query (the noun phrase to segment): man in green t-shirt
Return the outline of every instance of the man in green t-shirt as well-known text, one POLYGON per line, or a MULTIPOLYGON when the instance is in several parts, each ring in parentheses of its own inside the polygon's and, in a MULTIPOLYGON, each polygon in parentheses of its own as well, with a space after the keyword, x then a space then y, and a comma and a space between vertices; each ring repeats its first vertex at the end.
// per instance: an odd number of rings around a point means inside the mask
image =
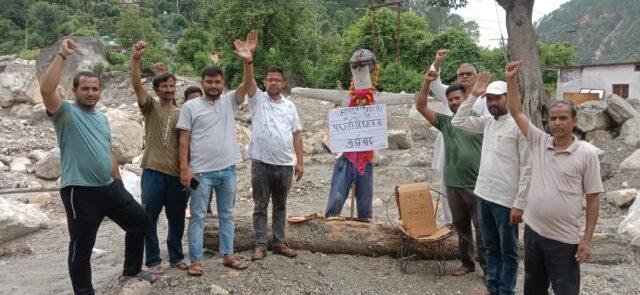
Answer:
POLYGON ((155 283, 157 276, 141 270, 143 256, 144 233, 148 225, 147 214, 126 189, 120 177, 118 165, 110 150, 111 138, 108 121, 103 113, 94 108, 100 99, 101 87, 99 75, 91 72, 79 72, 73 79, 74 104, 64 100, 55 90, 59 83, 64 63, 75 51, 76 45, 72 39, 64 39, 58 51, 41 80, 40 90, 47 113, 54 125, 61 153, 61 184, 60 195, 65 209, 70 240, 68 259, 68 268, 74 294, 95 294, 91 280, 91 256, 97 233, 104 217, 108 217, 125 231, 124 267, 119 281, 123 283, 144 280, 155 283))
MULTIPOLYGON (((453 127, 451 123, 453 117, 435 112, 426 105, 431 82, 438 78, 437 71, 430 70, 425 76, 425 80, 420 91, 416 97, 416 108, 427 120, 443 134, 445 150, 445 162, 444 181, 446 188, 446 192, 453 219, 453 225, 459 237, 459 248, 462 266, 454 271, 451 275, 460 276, 475 271, 474 252, 471 221, 474 225, 476 236, 476 244, 480 266, 485 270, 486 268, 483 243, 481 233, 479 229, 476 208, 477 197, 474 193, 475 184, 479 169, 483 134, 470 132, 453 127)), ((445 93, 447 98, 449 109, 455 114, 461 103, 465 100, 466 94, 465 87, 459 84, 453 84, 447 88, 445 93)))
POLYGON ((178 139, 179 131, 175 127, 181 112, 175 101, 175 87, 176 79, 174 75, 166 71, 159 71, 153 78, 153 90, 160 100, 156 101, 144 88, 141 82, 141 59, 149 47, 146 42, 140 41, 135 43, 132 49, 131 77, 132 85, 137 97, 139 107, 145 121, 145 140, 144 151, 141 163, 143 170, 141 178, 141 195, 142 205, 150 219, 150 226, 145 235, 146 265, 151 273, 161 275, 165 272, 161 264, 160 251, 157 230, 157 222, 163 207, 168 222, 167 245, 169 261, 171 266, 185 271, 188 265, 183 261, 184 257, 182 242, 185 224, 185 215, 189 193, 180 181, 180 167, 178 153, 178 139))

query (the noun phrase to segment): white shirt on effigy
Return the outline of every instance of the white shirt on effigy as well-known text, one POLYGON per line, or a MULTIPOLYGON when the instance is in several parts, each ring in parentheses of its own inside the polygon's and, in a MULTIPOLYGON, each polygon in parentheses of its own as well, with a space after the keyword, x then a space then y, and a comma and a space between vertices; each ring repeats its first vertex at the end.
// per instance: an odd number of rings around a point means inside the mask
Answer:
POLYGON ((277 101, 272 100, 266 92, 258 91, 254 97, 249 99, 249 104, 251 111, 251 138, 248 150, 248 154, 249 158, 273 165, 294 166, 293 135, 291 134, 302 130, 295 104, 290 100, 281 95, 281 99, 277 101))

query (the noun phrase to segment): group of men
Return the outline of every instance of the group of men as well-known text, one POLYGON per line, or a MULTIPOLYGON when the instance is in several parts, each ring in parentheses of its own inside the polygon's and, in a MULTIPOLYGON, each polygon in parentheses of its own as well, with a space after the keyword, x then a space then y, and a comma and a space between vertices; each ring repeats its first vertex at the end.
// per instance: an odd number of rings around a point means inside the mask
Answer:
MULTIPOLYGON (((165 71, 157 71, 152 84, 157 100, 144 89, 141 80, 141 60, 148 48, 146 43, 138 42, 132 47, 131 79, 140 110, 145 120, 145 147, 141 165, 142 206, 125 190, 118 171, 118 163, 111 153, 111 139, 107 118, 94 108, 100 98, 101 84, 98 74, 80 71, 73 79, 74 104, 66 101, 56 91, 64 62, 76 50, 74 40, 66 39, 42 79, 41 91, 46 109, 55 127, 62 158, 61 197, 66 211, 70 237, 68 265, 75 294, 92 294, 90 257, 98 229, 104 217, 108 217, 125 230, 125 258, 121 281, 140 280, 154 281, 163 273, 156 224, 163 208, 168 222, 167 247, 170 266, 197 277, 203 274, 203 247, 204 221, 214 190, 219 226, 219 249, 225 266, 238 270, 247 269, 247 264, 233 255, 234 227, 233 209, 237 190, 236 165, 243 161, 235 139, 235 113, 248 96, 252 117, 252 133, 249 148, 254 205, 253 222, 255 247, 251 252, 251 261, 264 259, 267 254, 267 207, 272 202, 272 253, 292 257, 298 254, 285 243, 286 200, 293 179, 298 180, 304 175, 301 128, 295 104, 281 94, 286 82, 280 67, 268 67, 264 79, 264 92, 258 90, 254 77, 253 58, 258 43, 256 31, 250 31, 245 41, 235 40, 235 54, 244 61, 242 83, 234 90, 226 91, 223 71, 215 66, 206 67, 201 74, 201 88, 189 87, 185 92, 185 103, 178 108, 175 95, 176 77, 165 71), (187 205, 190 215, 187 232, 190 263, 185 262, 182 245, 187 205), (148 271, 142 271, 144 249, 148 271)), ((592 237, 598 215, 598 197, 602 190, 598 159, 593 147, 572 135, 576 120, 575 107, 558 101, 548 107, 550 135, 538 129, 523 114, 517 82, 520 61, 509 63, 505 70, 506 81, 492 81, 489 73, 478 74, 471 64, 462 64, 457 71, 457 84, 444 86, 439 77, 440 64, 449 52, 440 49, 416 99, 416 109, 442 133, 436 145, 443 180, 453 225, 458 234, 462 265, 452 273, 458 277, 474 271, 476 257, 486 277, 487 291, 491 294, 514 294, 518 264, 518 224, 525 220, 525 294, 545 294, 550 283, 557 294, 578 294, 580 281, 579 264, 589 258, 592 237), (429 92, 447 104, 444 114, 434 112, 426 103, 429 92), (584 235, 580 238, 578 218, 586 194, 587 224, 584 235), (475 250, 472 223, 475 230, 475 250)), ((339 214, 347 194, 348 185, 335 182, 339 178, 350 179, 360 185, 358 217, 371 219, 372 170, 373 152, 344 153, 336 165, 329 202, 326 216, 339 214)), ((351 61, 352 69, 372 81, 377 81, 376 59, 358 50, 351 61)), ((375 83, 366 83, 354 90, 352 106, 374 104, 375 83)))
POLYGON ((447 87, 439 79, 440 62, 447 56, 448 50, 442 49, 437 52, 434 63, 425 75, 424 83, 416 99, 416 109, 435 127, 441 131, 444 148, 437 146, 445 155, 436 155, 443 159, 442 177, 454 228, 459 238, 459 249, 462 265, 453 272, 453 276, 461 276, 475 271, 475 253, 486 278, 485 282, 488 294, 514 294, 518 267, 518 224, 524 220, 525 268, 524 294, 547 294, 550 283, 556 294, 579 294, 580 286, 579 263, 587 260, 591 252, 591 241, 598 216, 600 194, 603 190, 596 148, 572 135, 576 120, 576 108, 571 104, 559 100, 547 106, 549 135, 533 125, 523 112, 517 78, 522 61, 513 61, 505 67, 506 81, 490 82, 491 76, 487 71, 479 74, 471 64, 462 64, 457 71, 457 83, 447 87), (427 105, 429 90, 438 99, 446 102, 445 113, 437 113, 427 105), (578 219, 586 197, 586 228, 581 238, 578 219), (475 229, 476 248, 474 252, 473 234, 471 223, 475 229))
POLYGON ((65 60, 77 50, 72 39, 62 39, 60 49, 42 79, 41 92, 47 112, 53 122, 61 152, 61 196, 66 212, 70 237, 68 264, 73 289, 75 294, 94 294, 91 278, 90 258, 99 227, 105 215, 126 231, 124 267, 120 281, 124 283, 136 280, 155 282, 163 272, 156 224, 163 208, 168 222, 167 247, 170 267, 182 270, 193 276, 203 275, 203 247, 204 221, 214 190, 219 223, 219 243, 224 265, 237 270, 247 269, 247 264, 233 255, 234 227, 233 209, 237 190, 236 164, 243 161, 235 139, 235 113, 248 95, 252 116, 252 135, 248 153, 252 161, 251 171, 255 209, 253 214, 255 247, 251 254, 251 261, 265 258, 267 251, 267 208, 271 199, 273 212, 271 252, 293 258, 298 253, 285 245, 286 198, 294 176, 297 182, 304 174, 301 129, 295 105, 280 93, 285 85, 283 70, 278 67, 269 67, 264 80, 265 92, 258 91, 253 72, 253 55, 257 46, 257 33, 251 30, 245 41, 234 41, 236 55, 244 61, 242 83, 234 90, 226 91, 222 69, 211 65, 202 70, 201 88, 193 86, 185 89, 185 103, 179 108, 175 100, 176 77, 165 70, 157 70, 152 82, 157 101, 146 91, 141 82, 141 58, 149 48, 145 42, 138 42, 132 47, 131 80, 145 124, 145 147, 141 163, 141 205, 125 189, 119 173, 118 163, 111 153, 111 137, 106 116, 94 108, 100 98, 101 82, 98 75, 90 72, 80 72, 73 79, 74 104, 64 100, 56 90, 65 60), (188 203, 190 216, 187 229, 190 263, 185 263, 182 243, 188 203), (146 251, 147 272, 142 270, 143 255, 146 251))

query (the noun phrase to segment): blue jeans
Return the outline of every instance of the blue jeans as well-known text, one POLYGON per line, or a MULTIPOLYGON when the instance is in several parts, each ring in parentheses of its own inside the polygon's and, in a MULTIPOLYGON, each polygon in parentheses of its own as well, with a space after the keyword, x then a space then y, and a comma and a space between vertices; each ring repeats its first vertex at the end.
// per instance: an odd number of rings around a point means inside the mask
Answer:
POLYGON ((365 173, 360 176, 357 169, 346 157, 342 156, 337 161, 334 166, 329 195, 325 216, 329 217, 334 216, 340 216, 343 206, 349 195, 349 191, 352 181, 355 185, 357 206, 357 218, 372 218, 373 175, 373 168, 372 163, 368 163, 365 167, 365 173))
POLYGON ((151 267, 156 266, 161 264, 160 251, 157 233, 157 222, 160 213, 164 207, 168 223, 167 247, 170 263, 176 263, 182 261, 184 257, 182 246, 182 239, 184 231, 185 221, 185 212, 189 196, 188 192, 180 182, 179 177, 174 176, 150 169, 144 169, 141 178, 141 194, 142 206, 148 215, 150 226, 145 234, 146 266, 151 267))
POLYGON ((234 223, 233 211, 237 189, 237 180, 235 165, 218 171, 196 173, 196 178, 199 182, 197 189, 191 192, 190 203, 190 218, 188 227, 189 247, 189 252, 190 260, 193 262, 202 260, 203 252, 204 221, 206 216, 209 199, 212 194, 212 190, 215 190, 217 211, 219 223, 219 252, 224 255, 233 254, 234 223))
POLYGON ((486 255, 487 273, 486 271, 487 283, 487 289, 493 295, 505 295, 515 294, 514 291, 516 283, 519 256, 518 251, 518 227, 509 225, 510 212, 510 208, 479 198, 478 199, 478 219, 483 238, 486 255))

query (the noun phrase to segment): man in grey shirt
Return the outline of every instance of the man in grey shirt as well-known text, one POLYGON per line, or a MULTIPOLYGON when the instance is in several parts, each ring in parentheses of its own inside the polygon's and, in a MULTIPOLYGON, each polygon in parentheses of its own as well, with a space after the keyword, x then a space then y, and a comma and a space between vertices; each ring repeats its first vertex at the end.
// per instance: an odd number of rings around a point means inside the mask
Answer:
POLYGON ((181 180, 183 185, 192 189, 190 203, 190 218, 188 227, 190 266, 187 270, 188 274, 194 276, 202 275, 204 221, 211 194, 215 189, 220 233, 220 252, 223 256, 223 265, 240 271, 248 266, 233 256, 234 227, 233 210, 237 189, 236 164, 243 160, 236 144, 234 115, 239 105, 243 103, 246 95, 254 96, 257 88, 254 78, 252 59, 252 52, 257 43, 256 33, 252 31, 249 35, 246 43, 240 40, 235 41, 236 54, 244 60, 243 80, 236 90, 224 93, 224 78, 222 70, 215 66, 206 67, 201 74, 204 96, 189 100, 184 104, 176 127, 180 130, 180 158, 181 180))

